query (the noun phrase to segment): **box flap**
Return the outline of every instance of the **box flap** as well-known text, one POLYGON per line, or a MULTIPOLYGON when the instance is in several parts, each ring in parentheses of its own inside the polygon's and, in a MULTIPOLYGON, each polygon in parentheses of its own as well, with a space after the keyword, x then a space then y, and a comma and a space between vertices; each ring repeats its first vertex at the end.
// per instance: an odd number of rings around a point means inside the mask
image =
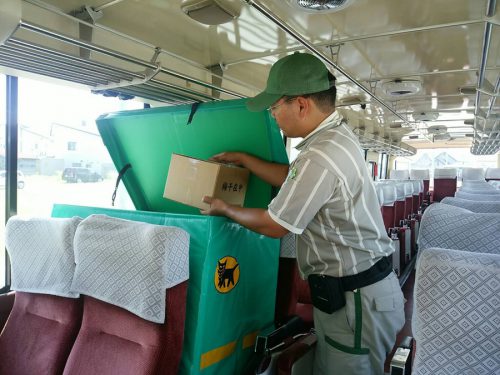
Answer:
MULTIPOLYGON (((102 115, 96 120, 99 131, 105 144, 118 171, 128 163, 132 166, 123 176, 123 182, 137 210, 195 214, 200 214, 198 209, 163 198, 165 183, 172 153, 178 153, 206 160, 213 155, 225 151, 238 151, 247 152, 270 161, 287 163, 288 159, 279 129, 274 121, 267 112, 249 112, 246 108, 244 99, 219 102, 201 103, 188 125, 191 109, 190 105, 119 112, 102 115)), ((244 206, 266 208, 273 195, 272 187, 251 174, 244 206)))

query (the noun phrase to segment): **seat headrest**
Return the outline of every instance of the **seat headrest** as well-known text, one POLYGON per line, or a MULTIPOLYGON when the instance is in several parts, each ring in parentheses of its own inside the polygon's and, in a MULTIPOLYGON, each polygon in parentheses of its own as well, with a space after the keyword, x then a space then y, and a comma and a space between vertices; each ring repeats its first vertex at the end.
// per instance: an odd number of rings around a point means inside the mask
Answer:
POLYGON ((475 213, 463 208, 441 203, 433 203, 425 210, 421 220, 418 241, 419 248, 422 249, 433 247, 441 247, 453 249, 486 253, 499 253, 500 233, 500 214, 492 213, 475 213))
POLYGON ((480 213, 500 213, 500 202, 490 201, 476 201, 464 199, 456 197, 446 197, 441 200, 441 203, 455 206, 459 207, 464 208, 473 212, 480 213))
POLYGON ((123 308, 149 321, 160 323, 165 322, 165 290, 189 279, 189 234, 182 229, 114 218, 103 215, 91 215, 80 223, 75 235, 75 254, 76 268, 72 286, 73 290, 123 308))
POLYGON ((71 284, 75 267, 74 260, 73 241, 76 229, 81 220, 80 218, 23 218, 15 216, 10 218, 6 226, 6 247, 11 260, 12 278, 11 289, 17 291, 48 294, 73 298, 78 298, 79 294, 71 291, 71 284))
POLYGON ((434 178, 437 179, 453 179, 457 177, 457 169, 455 168, 436 168, 434 171, 434 178))
POLYGON ((500 179, 500 168, 487 168, 485 174, 485 178, 488 179, 500 179))
POLYGON ((397 199, 397 189, 395 185, 396 184, 391 184, 385 183, 380 185, 383 192, 383 205, 388 206, 393 205, 394 203, 397 199))
POLYGON ((410 177, 409 171, 407 170, 391 170, 390 173, 390 179, 393 180, 408 180, 410 177))
POLYGON ((429 170, 427 169, 412 169, 410 172, 410 178, 412 179, 416 179, 429 180, 430 176, 429 170))
POLYGON ((462 180, 466 181, 467 180, 484 180, 485 178, 485 170, 482 168, 471 168, 466 167, 462 168, 462 180))

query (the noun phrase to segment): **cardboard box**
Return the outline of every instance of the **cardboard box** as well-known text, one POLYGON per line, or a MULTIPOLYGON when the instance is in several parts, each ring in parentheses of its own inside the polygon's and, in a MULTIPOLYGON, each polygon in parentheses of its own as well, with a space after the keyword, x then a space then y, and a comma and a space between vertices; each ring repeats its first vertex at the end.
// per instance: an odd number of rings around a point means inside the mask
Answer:
POLYGON ((163 197, 179 202, 202 209, 208 208, 210 206, 202 201, 204 196, 210 196, 221 199, 231 204, 243 206, 248 183, 249 173, 248 169, 210 161, 206 161, 174 153, 171 158, 170 165, 163 197))

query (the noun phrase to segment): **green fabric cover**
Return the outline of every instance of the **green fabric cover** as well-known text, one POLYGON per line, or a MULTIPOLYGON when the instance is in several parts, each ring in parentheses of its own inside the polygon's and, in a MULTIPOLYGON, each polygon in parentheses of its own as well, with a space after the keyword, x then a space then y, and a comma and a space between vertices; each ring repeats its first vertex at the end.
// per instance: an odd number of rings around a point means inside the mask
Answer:
MULTIPOLYGON (((129 162, 133 167, 124 174, 123 182, 137 210, 198 214, 200 210, 163 198, 163 195, 171 154, 178 153, 201 159, 207 159, 215 154, 225 151, 243 151, 270 161, 288 163, 286 152, 279 129, 267 111, 257 113, 248 111, 245 106, 245 99, 220 102, 201 103, 194 114, 192 121, 188 124, 192 106, 188 105, 119 112, 102 115, 96 120, 99 131, 118 172, 129 162)), ((251 174, 244 206, 266 208, 272 197, 272 187, 251 174)))
POLYGON ((91 207, 64 205, 55 205, 52 212, 52 217, 66 217, 79 216, 84 218, 92 214, 103 214, 123 219, 139 221, 160 225, 176 226, 185 230, 190 234, 190 276, 188 290, 183 354, 180 374, 208 374, 227 375, 242 374, 254 358, 253 345, 243 347, 245 336, 256 332, 267 331, 273 325, 279 254, 279 240, 259 235, 225 218, 193 215, 121 210, 91 207), (217 291, 215 286, 217 262, 227 256, 235 257, 239 265, 239 280, 231 291, 224 293, 217 291), (231 354, 201 370, 201 356, 211 350, 227 345, 232 342, 236 342, 231 354))

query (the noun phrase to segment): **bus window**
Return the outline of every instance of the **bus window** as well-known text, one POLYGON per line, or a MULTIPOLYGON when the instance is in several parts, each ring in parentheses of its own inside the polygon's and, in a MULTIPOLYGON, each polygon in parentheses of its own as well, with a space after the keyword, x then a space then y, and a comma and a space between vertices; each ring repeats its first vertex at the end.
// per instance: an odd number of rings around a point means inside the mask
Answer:
MULTIPOLYGON (((63 203, 107 207, 111 207, 111 196, 116 182, 117 172, 97 130, 95 119, 103 113, 129 109, 143 108, 143 103, 131 100, 123 101, 118 99, 91 94, 85 89, 46 83, 29 79, 19 78, 19 121, 18 167, 24 176, 24 188, 18 191, 18 213, 25 216, 50 215, 53 203, 63 203)), ((115 206, 119 206, 118 199, 115 206)))

